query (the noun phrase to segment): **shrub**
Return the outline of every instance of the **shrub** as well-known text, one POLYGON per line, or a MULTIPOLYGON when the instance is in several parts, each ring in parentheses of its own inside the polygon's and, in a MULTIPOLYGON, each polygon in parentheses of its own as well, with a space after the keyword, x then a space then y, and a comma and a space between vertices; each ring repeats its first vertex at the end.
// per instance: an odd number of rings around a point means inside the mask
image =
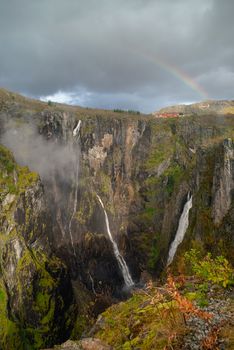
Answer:
POLYGON ((212 259, 211 253, 208 253, 202 260, 200 252, 192 248, 189 252, 185 253, 185 258, 191 266, 192 270, 196 275, 204 280, 207 280, 215 284, 220 285, 225 288, 231 285, 234 285, 234 271, 232 267, 226 258, 222 256, 218 256, 212 259))
POLYGON ((136 110, 127 110, 117 109, 112 110, 116 113, 124 113, 133 114, 140 115, 140 111, 136 110))

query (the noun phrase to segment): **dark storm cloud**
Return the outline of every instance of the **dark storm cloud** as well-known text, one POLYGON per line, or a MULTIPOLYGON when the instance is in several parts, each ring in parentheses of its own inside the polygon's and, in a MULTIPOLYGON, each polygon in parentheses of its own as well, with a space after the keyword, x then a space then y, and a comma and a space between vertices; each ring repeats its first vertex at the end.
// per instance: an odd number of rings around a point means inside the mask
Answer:
POLYGON ((118 0, 23 0, 2 0, 0 4, 0 85, 8 88, 35 96, 43 96, 52 95, 60 91, 67 94, 66 101, 71 100, 89 106, 132 108, 148 111, 153 110, 162 104, 199 100, 203 97, 200 94, 189 87, 172 72, 159 64, 159 60, 184 72, 205 88, 211 98, 232 98, 234 85, 234 51, 233 46, 234 24, 233 19, 234 1, 230 0, 118 0))

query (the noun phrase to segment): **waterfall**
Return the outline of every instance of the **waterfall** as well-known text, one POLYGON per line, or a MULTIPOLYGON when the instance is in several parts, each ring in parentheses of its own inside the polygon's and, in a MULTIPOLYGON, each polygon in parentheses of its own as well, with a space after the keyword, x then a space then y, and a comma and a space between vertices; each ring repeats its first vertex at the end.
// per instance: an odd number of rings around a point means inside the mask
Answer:
POLYGON ((126 262, 123 257, 120 253, 117 245, 112 236, 110 229, 108 216, 105 209, 104 204, 98 194, 97 197, 102 207, 104 212, 105 218, 106 227, 108 235, 113 247, 114 254, 117 260, 119 266, 122 273, 123 277, 126 287, 130 288, 131 287, 135 284, 134 283, 131 276, 127 265, 126 262))
POLYGON ((73 135, 74 137, 79 133, 81 125, 81 120, 79 120, 76 126, 73 131, 73 135))
MULTIPOLYGON (((72 246, 75 257, 76 256, 76 252, 75 251, 73 238, 72 231, 72 222, 77 210, 77 198, 78 184, 79 166, 79 153, 76 158, 75 175, 75 187, 74 194, 73 209, 71 217, 69 223, 69 232, 72 246)), ((81 120, 79 120, 76 127, 74 128, 73 133, 73 137, 76 137, 78 134, 78 140, 79 138, 79 133, 81 125, 81 120)))
POLYGON ((192 194, 191 196, 189 192, 187 196, 187 201, 184 206, 183 211, 180 218, 178 228, 176 233, 175 238, 170 247, 167 262, 167 266, 169 266, 172 262, 173 260, 178 247, 183 240, 187 229, 189 225, 189 212, 192 207, 192 194))

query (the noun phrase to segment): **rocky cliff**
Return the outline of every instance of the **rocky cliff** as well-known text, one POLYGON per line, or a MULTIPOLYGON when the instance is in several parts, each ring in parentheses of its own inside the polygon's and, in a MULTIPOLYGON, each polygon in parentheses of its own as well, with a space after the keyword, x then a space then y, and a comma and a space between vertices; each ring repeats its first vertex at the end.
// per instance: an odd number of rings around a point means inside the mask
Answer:
MULTIPOLYGON (((81 297, 84 293, 92 299, 96 295, 118 295, 124 284, 123 277, 108 236, 104 210, 100 204, 97 195, 101 198, 108 217, 111 232, 134 280, 139 282, 142 272, 146 270, 155 275, 159 274, 165 266, 170 245, 174 238, 188 192, 193 193, 193 204, 189 218, 189 227, 176 255, 174 266, 183 264, 183 252, 190 247, 198 246, 202 249, 220 252, 233 260, 233 150, 234 120, 232 115, 209 114, 205 116, 194 115, 173 119, 163 120, 155 117, 86 109, 61 105, 48 105, 38 101, 29 100, 2 90, 0 105, 0 141, 13 151, 17 160, 40 174, 42 185, 36 174, 32 184, 25 186, 24 195, 13 197, 10 189, 6 190, 1 204, 6 216, 14 217, 13 224, 1 220, 1 234, 4 238, 10 236, 6 231, 17 229, 17 236, 7 249, 1 247, 2 257, 1 264, 4 293, 15 288, 19 294, 9 293, 3 307, 11 313, 14 324, 25 324, 24 329, 30 328, 31 318, 40 325, 49 312, 50 317, 39 333, 43 333, 44 345, 58 339, 60 330, 64 330, 60 335, 65 337, 70 326, 65 322, 68 308, 72 306, 74 296, 80 308, 83 301, 81 297), (9 266, 14 266, 15 272, 22 267, 22 282, 26 285, 35 286, 35 290, 24 291, 27 299, 21 296, 22 288, 15 284, 17 279, 9 266), (46 301, 39 301, 40 311, 31 316, 33 302, 37 311, 37 290, 46 295, 46 301), (63 320, 57 319, 55 328, 55 313, 60 315, 63 320), (29 314, 21 305, 28 305, 29 314), (49 287, 42 281, 49 280, 49 287), (26 253, 27 258, 20 262, 26 253), (12 295, 16 295, 17 303, 12 295)), ((13 183, 17 180, 12 176, 13 183)))
POLYGON ((21 167, 16 164, 11 153, 1 146, 0 151, 0 221, 1 225, 0 236, 0 306, 1 310, 0 327, 0 347, 4 349, 24 349, 34 347, 39 348, 43 345, 49 345, 66 338, 69 334, 73 316, 69 314, 74 303, 71 284, 66 266, 52 252, 48 238, 51 231, 50 218, 47 211, 43 187, 37 174, 31 172, 25 167, 21 167), (55 324, 58 320, 59 327, 55 324))

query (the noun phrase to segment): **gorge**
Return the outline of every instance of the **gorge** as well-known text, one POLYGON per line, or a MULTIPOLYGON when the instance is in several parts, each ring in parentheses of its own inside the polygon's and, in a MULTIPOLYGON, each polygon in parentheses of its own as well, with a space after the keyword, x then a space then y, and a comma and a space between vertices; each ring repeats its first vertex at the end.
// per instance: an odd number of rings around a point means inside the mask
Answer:
MULTIPOLYGON (((62 342, 71 337, 75 339, 80 337, 92 317, 96 317, 115 301, 124 298, 123 287, 132 287, 135 282, 142 282, 144 273, 150 274, 155 280, 171 264, 175 270, 183 265, 184 254, 190 247, 224 255, 232 264, 234 251, 233 221, 234 165, 234 114, 226 113, 221 100, 216 109, 210 102, 211 110, 201 110, 196 106, 186 108, 186 115, 176 119, 161 119, 151 115, 133 114, 46 103, 30 99, 0 89, 0 190, 0 309, 2 317, 0 321, 0 349, 42 349, 62 342)), ((233 101, 228 102, 233 107, 233 101)))

